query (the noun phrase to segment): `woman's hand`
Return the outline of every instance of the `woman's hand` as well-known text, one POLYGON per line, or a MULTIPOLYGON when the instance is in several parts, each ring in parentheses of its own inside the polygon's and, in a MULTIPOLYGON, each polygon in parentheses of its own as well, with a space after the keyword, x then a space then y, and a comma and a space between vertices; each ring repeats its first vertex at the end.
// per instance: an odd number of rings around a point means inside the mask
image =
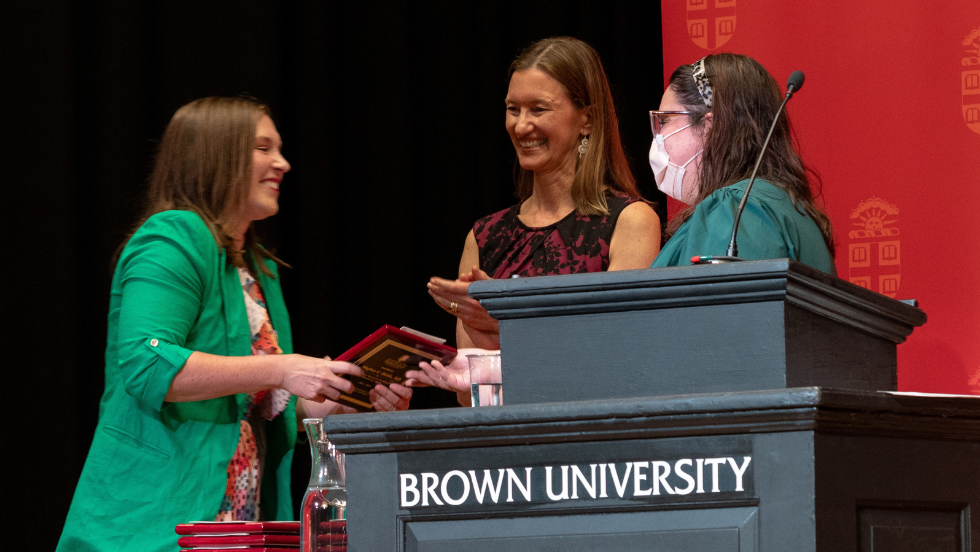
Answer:
POLYGON ((411 387, 435 386, 456 393, 458 402, 464 406, 470 405, 470 390, 468 366, 465 362, 457 362, 462 355, 458 355, 456 359, 448 365, 444 366, 438 361, 432 361, 432 363, 420 362, 420 370, 405 372, 409 379, 404 383, 411 387))
POLYGON ((469 297, 468 292, 469 284, 476 280, 489 279, 489 275, 479 269, 479 248, 473 230, 469 231, 466 238, 459 266, 459 278, 454 281, 433 277, 427 285, 429 293, 439 306, 457 317, 457 327, 456 331, 457 347, 483 347, 493 349, 499 348, 499 324, 474 300, 469 297))
POLYGON ((369 391, 369 397, 377 412, 385 411, 407 410, 413 393, 412 389, 406 386, 395 383, 392 383, 388 386, 379 384, 369 391))
POLYGON ((438 305, 457 317, 467 326, 484 331, 499 332, 499 325, 497 320, 493 319, 479 303, 468 296, 468 286, 474 281, 490 279, 491 278, 474 264, 469 273, 461 273, 458 280, 449 280, 437 277, 432 277, 427 285, 428 291, 438 305))
POLYGON ((465 357, 459 360, 462 355, 458 355, 452 362, 445 366, 437 360, 430 363, 420 362, 419 369, 406 372, 408 379, 405 383, 410 387, 419 387, 432 386, 455 392, 468 391, 470 386, 468 368, 465 357))
POLYGON ((476 348, 460 348, 455 359, 445 366, 437 360, 430 363, 423 362, 419 364, 420 369, 406 372, 407 379, 405 384, 410 387, 418 387, 433 386, 450 391, 455 392, 460 403, 465 406, 469 405, 471 392, 470 385, 468 360, 466 355, 499 352, 476 348))
MULTIPOLYGON (((394 383, 389 387, 378 385, 368 393, 372 402, 377 411, 407 410, 412 395, 413 390, 407 387, 394 383)), ((302 430, 301 421, 305 418, 321 418, 332 415, 343 414, 354 414, 359 411, 351 407, 328 400, 316 402, 301 398, 296 402, 297 420, 302 430)))
POLYGON ((359 366, 346 362, 332 361, 330 357, 318 358, 291 354, 281 356, 281 364, 282 376, 278 387, 285 389, 294 395, 315 402, 338 399, 341 392, 350 393, 355 389, 353 383, 340 376, 346 375, 363 376, 363 372, 359 366))

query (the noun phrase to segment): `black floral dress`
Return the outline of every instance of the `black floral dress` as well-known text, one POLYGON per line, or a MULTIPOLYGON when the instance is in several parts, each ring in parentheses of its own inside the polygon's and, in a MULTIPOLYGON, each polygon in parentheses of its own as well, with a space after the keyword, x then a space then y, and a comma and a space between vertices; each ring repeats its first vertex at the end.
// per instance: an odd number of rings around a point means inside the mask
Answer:
POLYGON ((480 268, 493 278, 507 278, 517 274, 522 277, 606 271, 609 265, 609 247, 612 235, 619 217, 625 207, 643 199, 630 196, 617 191, 607 191, 606 196, 610 213, 606 215, 587 216, 578 214, 574 211, 559 221, 545 227, 529 227, 519 220, 520 204, 476 221, 473 228, 479 250, 480 268))

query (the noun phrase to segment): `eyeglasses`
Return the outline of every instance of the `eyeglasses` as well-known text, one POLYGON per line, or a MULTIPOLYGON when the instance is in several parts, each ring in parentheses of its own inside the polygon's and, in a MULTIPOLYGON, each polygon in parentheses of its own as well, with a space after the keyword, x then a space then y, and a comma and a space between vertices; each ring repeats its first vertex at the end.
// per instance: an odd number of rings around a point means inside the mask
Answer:
POLYGON ((664 126, 669 123, 671 118, 678 115, 690 115, 694 112, 686 111, 663 111, 651 110, 649 112, 651 124, 651 128, 654 136, 660 134, 664 126))

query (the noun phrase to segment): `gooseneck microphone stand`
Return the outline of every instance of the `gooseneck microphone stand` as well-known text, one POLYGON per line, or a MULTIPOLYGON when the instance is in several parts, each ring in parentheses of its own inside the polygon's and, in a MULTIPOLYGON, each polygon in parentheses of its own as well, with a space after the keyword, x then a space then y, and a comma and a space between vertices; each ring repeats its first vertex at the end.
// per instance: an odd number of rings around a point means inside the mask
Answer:
POLYGON ((724 256, 713 256, 707 255, 697 256, 691 259, 692 264, 714 264, 726 262, 741 261, 745 260, 738 257, 737 246, 737 233, 741 216, 754 183, 760 165, 780 116, 792 95, 802 87, 805 77, 802 71, 794 71, 788 79, 786 93, 776 113, 754 167, 742 198, 736 212, 729 245, 724 256))

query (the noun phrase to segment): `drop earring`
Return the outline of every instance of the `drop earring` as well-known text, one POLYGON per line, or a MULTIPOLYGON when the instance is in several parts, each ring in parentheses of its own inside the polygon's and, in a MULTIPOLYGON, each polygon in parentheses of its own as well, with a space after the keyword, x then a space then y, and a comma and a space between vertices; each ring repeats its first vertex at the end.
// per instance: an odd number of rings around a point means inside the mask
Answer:
POLYGON ((581 141, 580 146, 579 144, 578 151, 579 155, 578 156, 580 160, 586 152, 588 147, 589 141, 588 136, 584 136, 581 141))

